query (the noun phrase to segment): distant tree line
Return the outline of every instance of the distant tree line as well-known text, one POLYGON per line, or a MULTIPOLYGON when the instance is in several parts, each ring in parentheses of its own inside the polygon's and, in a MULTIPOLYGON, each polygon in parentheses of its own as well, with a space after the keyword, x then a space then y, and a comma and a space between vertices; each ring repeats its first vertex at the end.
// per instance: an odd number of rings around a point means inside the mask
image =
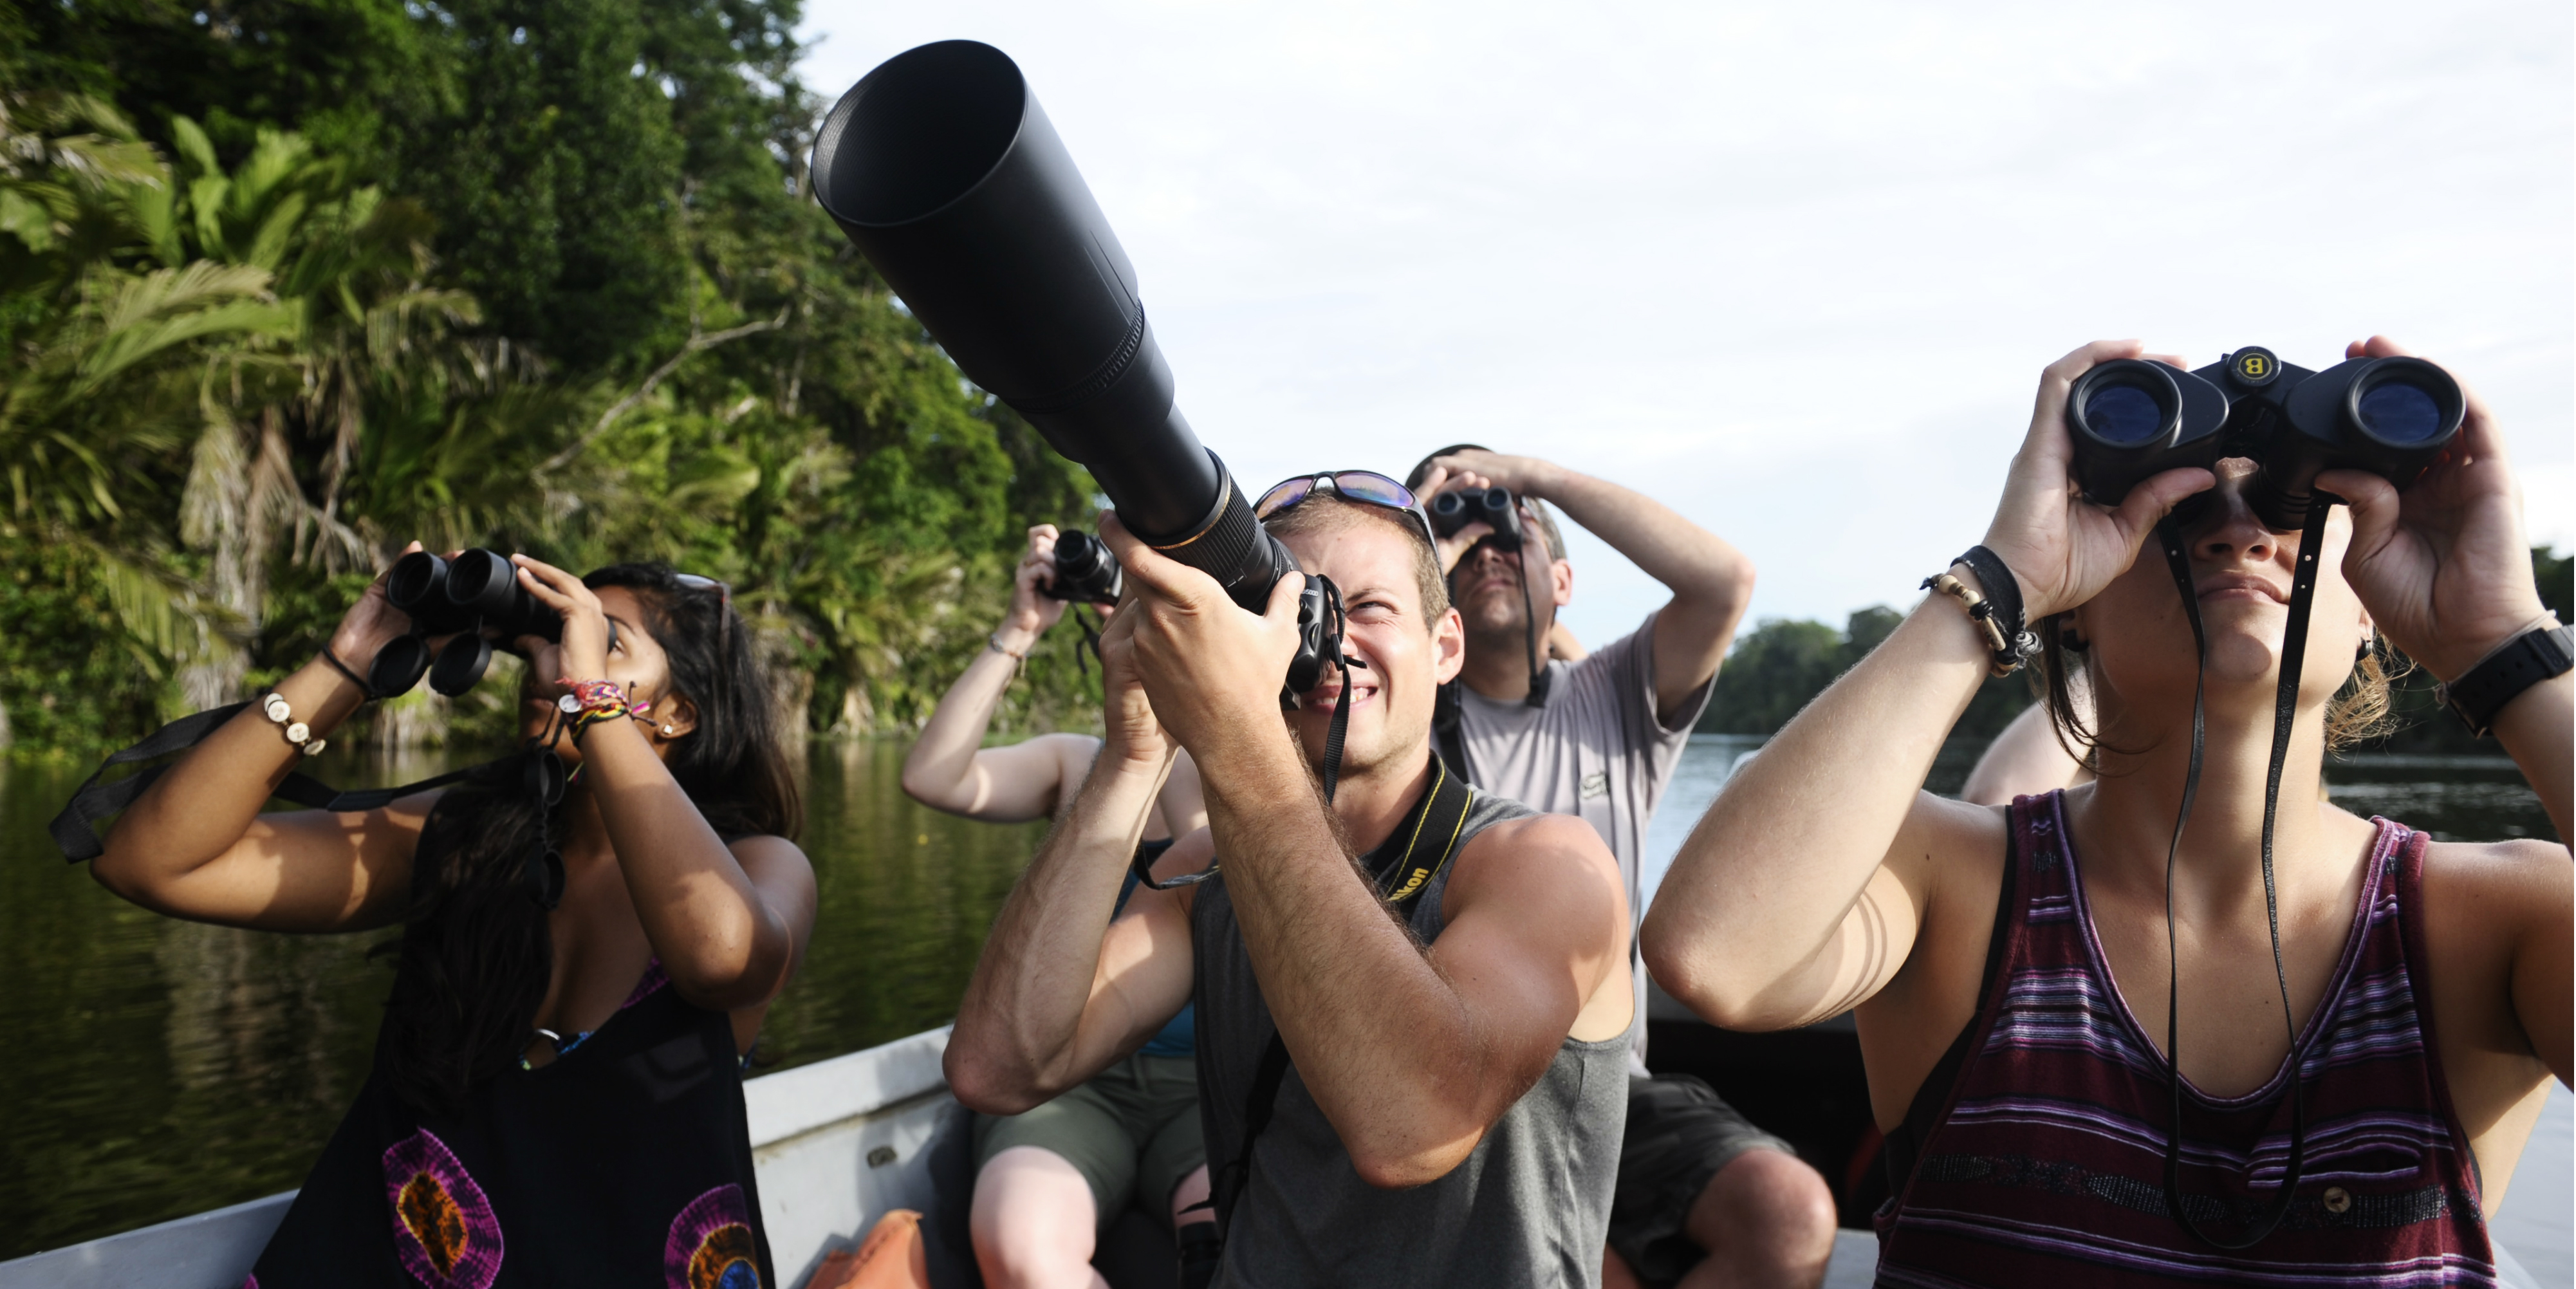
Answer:
MULTIPOLYGON (((0 729, 22 749, 86 751, 128 740, 174 713, 240 697, 311 656, 347 602, 409 541, 517 549, 575 569, 646 557, 729 581, 804 729, 865 733, 915 722, 990 629, 1025 525, 1087 516, 1092 482, 958 373, 809 199, 803 167, 820 101, 797 80, 794 0, 0 0, 0 573, 0 729)), ((499 731, 510 713, 492 684, 454 706, 417 694, 370 717, 382 742, 499 731)), ((1046 644, 1005 721, 1077 721, 1084 706, 1067 630, 1046 644)))
MULTIPOLYGON (((1887 606, 1875 606, 1852 613, 1841 630, 1813 620, 1768 619, 1738 638, 1720 672, 1710 706, 1698 728, 1702 732, 1767 736, 1776 732, 1842 674, 1885 640, 1904 617, 1887 606)), ((2495 744, 2471 739, 2456 719, 2439 707, 2431 675, 2414 668, 2398 678, 2392 704, 2399 727, 2370 750, 2426 753, 2499 754, 2495 744)), ((1981 744, 1995 736, 2034 698, 2024 675, 1986 680, 1953 731, 1953 745, 1981 744)), ((2533 567, 2543 600, 2563 622, 2576 622, 2576 576, 2571 576, 2571 556, 2546 548, 2532 549, 2533 567)))

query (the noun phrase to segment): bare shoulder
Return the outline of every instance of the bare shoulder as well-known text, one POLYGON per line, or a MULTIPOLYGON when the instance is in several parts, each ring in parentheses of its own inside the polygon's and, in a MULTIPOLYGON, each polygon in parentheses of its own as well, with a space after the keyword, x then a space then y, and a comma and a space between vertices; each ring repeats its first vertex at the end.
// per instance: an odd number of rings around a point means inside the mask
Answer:
POLYGON ((2483 843, 2433 842, 2426 849, 2422 874, 2422 909, 2428 949, 2442 966, 2457 958, 2463 966, 2513 952, 2524 932, 2540 929, 2563 930, 2576 908, 2576 871, 2567 848, 2539 840, 2519 839, 2483 843))
POLYGON ((1614 912, 1625 903, 1624 886, 1615 858, 1592 826, 1571 815, 1544 814, 1493 824, 1474 836, 1452 861, 1455 867, 1444 895, 1444 913, 1453 918, 1468 905, 1490 901, 1498 905, 1542 908, 1565 913, 1589 912, 1593 900, 1604 900, 1602 911, 1614 912))
POLYGON ((728 844, 728 849, 757 882, 764 873, 799 874, 810 883, 812 879, 811 860, 796 842, 784 837, 770 834, 755 834, 738 838, 728 844))

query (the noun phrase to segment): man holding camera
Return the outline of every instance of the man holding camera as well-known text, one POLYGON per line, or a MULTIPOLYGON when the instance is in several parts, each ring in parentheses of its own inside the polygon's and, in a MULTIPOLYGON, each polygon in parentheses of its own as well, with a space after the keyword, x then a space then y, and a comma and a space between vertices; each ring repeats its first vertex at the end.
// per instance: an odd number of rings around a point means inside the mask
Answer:
POLYGON ((946 1070, 959 1099, 985 1112, 1013 1112, 1077 1083, 1139 1045, 1196 994, 1200 1074, 1224 1249, 1220 1283, 1232 1285, 1594 1285, 1608 1221, 1631 1015, 1629 919, 1614 858, 1591 829, 1465 788, 1430 751, 1435 687, 1458 671, 1465 646, 1421 511, 1392 479, 1348 472, 1283 483, 1257 509, 1303 567, 1340 588, 1347 623, 1335 666, 1284 712, 1281 679, 1299 648, 1299 574, 1281 578, 1261 616, 1236 607, 1212 578, 1163 557, 1105 517, 1102 531, 1128 572, 1131 600, 1103 636, 1107 739, 1079 796, 1017 886, 991 932, 947 1050, 946 1070), (1182 746, 1201 769, 1211 826, 1182 838, 1114 921, 1109 912, 1158 786, 1182 746), (1329 804, 1317 790, 1317 768, 1336 778, 1329 804))
MULTIPOLYGON (((1749 601, 1755 571, 1742 552, 1642 494, 1544 461, 1457 444, 1417 463, 1407 483, 1442 514, 1441 560, 1465 631, 1465 662, 1442 720, 1443 751, 1476 786, 1591 823, 1615 854, 1631 909, 1643 910, 1639 866, 1649 820, 1713 689, 1714 678, 1749 601), (1550 502, 1669 588, 1673 598, 1634 632, 1572 663, 1548 657, 1558 610, 1572 599, 1573 578, 1550 502)), ((1753 1126, 1696 1077, 1646 1074, 1643 1006, 1634 1024, 1629 1113, 1604 1275, 1609 1285, 1814 1285, 1822 1279, 1837 1219, 1831 1188, 1778 1138, 1753 1126)), ((1645 973, 1633 967, 1641 1001, 1645 973)))

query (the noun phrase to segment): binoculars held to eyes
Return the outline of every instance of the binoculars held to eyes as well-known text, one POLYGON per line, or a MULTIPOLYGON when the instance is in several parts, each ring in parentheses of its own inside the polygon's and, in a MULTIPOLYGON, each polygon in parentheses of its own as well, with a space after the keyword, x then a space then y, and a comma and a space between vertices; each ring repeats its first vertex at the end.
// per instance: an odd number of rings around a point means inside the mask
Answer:
POLYGON ((507 642, 528 635, 559 642, 563 625, 560 615, 540 602, 518 580, 516 567, 502 553, 474 548, 451 560, 426 551, 409 553, 395 564, 386 582, 386 601, 410 617, 412 632, 385 645, 369 665, 368 682, 382 698, 410 691, 426 672, 435 691, 452 698, 468 691, 481 679, 489 665, 494 638, 507 642), (441 635, 454 636, 432 661, 429 638, 441 635))
POLYGON ((1024 416, 1059 453, 1086 466, 1132 532, 1176 560, 1210 573, 1236 603, 1259 613, 1277 579, 1297 566, 1285 547, 1260 526, 1244 493, 1175 408, 1175 380, 1147 324, 1134 269, 1018 67, 1001 50, 956 39, 917 47, 874 68, 833 107, 819 130, 810 168, 817 199, 966 375, 1024 416))
POLYGON ((1470 523, 1482 522, 1492 529, 1491 535, 1481 540, 1502 552, 1518 551, 1523 543, 1517 500, 1510 491, 1498 485, 1479 490, 1443 492, 1431 499, 1428 509, 1433 528, 1442 537, 1451 536, 1470 523))
POLYGON ((1123 571, 1113 553, 1098 538, 1079 530, 1065 530, 1054 547, 1054 574, 1041 588, 1044 594, 1055 599, 1099 604, 1116 602, 1123 590, 1123 571))
POLYGON ((2116 506, 2137 483, 2161 471, 2188 466, 2211 467, 2223 457, 2250 458, 2261 472, 2247 493, 2249 505, 2265 526, 2282 533, 2302 528, 2319 472, 2334 469, 2366 469, 2402 488, 2414 482, 2455 439, 2466 403, 2457 382, 2431 362, 2411 357, 2355 358, 2318 372, 2283 363, 2268 349, 2249 346, 2188 374, 2162 363, 2132 359, 2108 361, 2084 373, 2072 386, 2065 416, 2073 447, 2073 472, 2089 501, 2116 506))

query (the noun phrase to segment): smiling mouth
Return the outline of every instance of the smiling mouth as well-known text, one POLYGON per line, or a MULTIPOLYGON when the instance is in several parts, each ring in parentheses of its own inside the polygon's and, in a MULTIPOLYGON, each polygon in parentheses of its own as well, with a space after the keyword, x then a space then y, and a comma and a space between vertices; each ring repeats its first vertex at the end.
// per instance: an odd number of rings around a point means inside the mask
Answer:
POLYGON ((2261 603, 2287 604, 2287 596, 2268 583, 2259 579, 2241 576, 2230 576, 2212 580, 2198 589, 2198 598, 2205 603, 2239 600, 2261 603))

